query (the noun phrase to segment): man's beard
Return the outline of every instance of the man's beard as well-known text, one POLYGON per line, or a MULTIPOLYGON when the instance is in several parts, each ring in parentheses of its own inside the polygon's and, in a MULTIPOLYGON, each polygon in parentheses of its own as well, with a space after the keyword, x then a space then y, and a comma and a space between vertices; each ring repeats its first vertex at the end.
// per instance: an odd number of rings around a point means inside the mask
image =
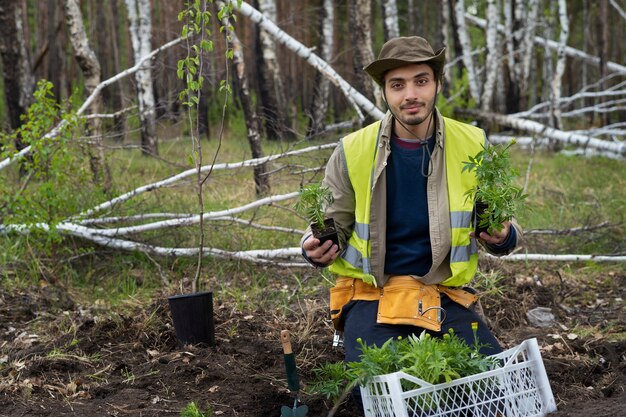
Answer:
POLYGON ((404 116, 401 112, 404 106, 409 107, 415 104, 423 104, 422 102, 416 101, 404 104, 400 106, 400 112, 399 117, 401 114, 401 121, 405 124, 413 126, 419 125, 429 118, 432 113, 434 105, 434 99, 424 104, 423 110, 426 110, 426 115, 423 116, 419 114, 404 116))

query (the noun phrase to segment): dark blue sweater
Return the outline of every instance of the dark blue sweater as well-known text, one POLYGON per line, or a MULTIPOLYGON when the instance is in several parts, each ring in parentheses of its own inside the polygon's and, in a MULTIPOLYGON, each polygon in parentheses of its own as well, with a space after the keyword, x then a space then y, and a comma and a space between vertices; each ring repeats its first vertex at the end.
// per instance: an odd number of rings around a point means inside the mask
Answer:
MULTIPOLYGON (((426 147, 404 142, 400 139, 393 137, 391 143, 391 153, 387 162, 386 172, 387 178, 387 225, 385 267, 385 273, 396 275, 406 275, 410 274, 423 276, 429 271, 432 264, 432 251, 430 241, 427 196, 427 179, 421 172, 427 173, 430 160, 430 153, 426 151, 426 147)), ((434 136, 429 139, 428 145, 431 152, 434 147, 434 136)))
MULTIPOLYGON (((392 136, 391 147, 391 153, 387 162, 386 172, 387 176, 387 225, 385 267, 385 273, 395 275, 414 275, 423 276, 430 270, 432 263, 432 251, 430 240, 427 195, 427 178, 421 173, 428 173, 428 166, 430 162, 430 155, 434 148, 434 136, 429 139, 428 146, 431 152, 426 152, 425 146, 419 146, 414 143, 408 143, 392 136)), ((515 229, 511 226, 509 236, 501 245, 488 245, 490 251, 497 254, 505 253, 515 245, 516 239, 515 229)))

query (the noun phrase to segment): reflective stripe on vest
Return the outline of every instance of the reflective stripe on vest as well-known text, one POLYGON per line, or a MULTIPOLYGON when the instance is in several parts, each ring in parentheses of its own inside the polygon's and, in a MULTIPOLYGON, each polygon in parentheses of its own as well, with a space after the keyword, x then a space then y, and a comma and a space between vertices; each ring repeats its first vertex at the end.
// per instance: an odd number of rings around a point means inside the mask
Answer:
MULTIPOLYGON (((478 260, 476 240, 469 238, 473 200, 466 198, 465 193, 477 183, 474 174, 469 172, 462 172, 463 162, 469 160, 468 155, 474 155, 479 152, 484 144, 484 134, 481 129, 444 117, 445 137, 445 156, 451 229, 451 238, 450 267, 453 274, 441 284, 449 286, 459 286, 468 283, 475 274, 478 260)), ((341 142, 341 147, 345 157, 348 173, 355 195, 355 226, 344 253, 329 267, 330 271, 338 275, 359 278, 376 286, 376 281, 372 274, 370 258, 371 251, 369 218, 370 214, 373 173, 377 154, 380 124, 380 120, 343 138, 341 142)))

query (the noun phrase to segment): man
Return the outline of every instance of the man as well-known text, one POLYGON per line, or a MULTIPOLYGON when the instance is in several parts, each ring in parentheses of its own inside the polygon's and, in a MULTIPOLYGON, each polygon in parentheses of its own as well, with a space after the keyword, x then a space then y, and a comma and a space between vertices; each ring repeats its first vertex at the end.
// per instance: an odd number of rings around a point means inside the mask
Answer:
MULTIPOLYGON (((425 330, 438 337, 451 329, 470 345, 476 336, 485 355, 501 352, 501 346, 472 307, 477 300, 470 288, 465 288, 476 272, 477 260, 476 240, 471 228, 473 202, 464 195, 477 181, 471 172, 462 172, 463 162, 480 151, 486 136, 481 129, 441 116, 435 106, 440 91, 445 57, 443 48, 435 52, 425 39, 416 36, 395 38, 384 44, 377 59, 363 69, 381 86, 389 110, 382 120, 344 137, 328 161, 324 181, 333 193, 334 201, 326 210, 326 215, 335 219, 340 232, 340 248, 329 241, 322 244, 308 232, 302 238, 303 255, 316 266, 327 266, 338 276, 336 286, 331 289, 331 316, 336 329, 343 331, 346 361, 358 361, 360 353, 357 337, 369 345, 381 345, 390 338, 420 333, 425 330)), ((517 246, 521 233, 517 225, 505 222, 501 230, 490 233, 483 232, 477 237, 489 252, 505 255, 517 246)))

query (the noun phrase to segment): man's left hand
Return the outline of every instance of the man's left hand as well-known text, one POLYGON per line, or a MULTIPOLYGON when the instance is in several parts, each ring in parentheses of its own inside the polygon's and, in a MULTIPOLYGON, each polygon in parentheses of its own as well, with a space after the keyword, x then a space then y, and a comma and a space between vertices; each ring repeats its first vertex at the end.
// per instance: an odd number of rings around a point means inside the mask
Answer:
MULTIPOLYGON (((510 223, 511 222, 507 221, 502 224, 503 228, 500 231, 494 230, 492 235, 486 232, 481 232, 478 237, 485 242, 490 245, 500 245, 505 241, 509 234, 510 230, 510 223)), ((470 232, 470 237, 476 237, 474 231, 470 232)))

